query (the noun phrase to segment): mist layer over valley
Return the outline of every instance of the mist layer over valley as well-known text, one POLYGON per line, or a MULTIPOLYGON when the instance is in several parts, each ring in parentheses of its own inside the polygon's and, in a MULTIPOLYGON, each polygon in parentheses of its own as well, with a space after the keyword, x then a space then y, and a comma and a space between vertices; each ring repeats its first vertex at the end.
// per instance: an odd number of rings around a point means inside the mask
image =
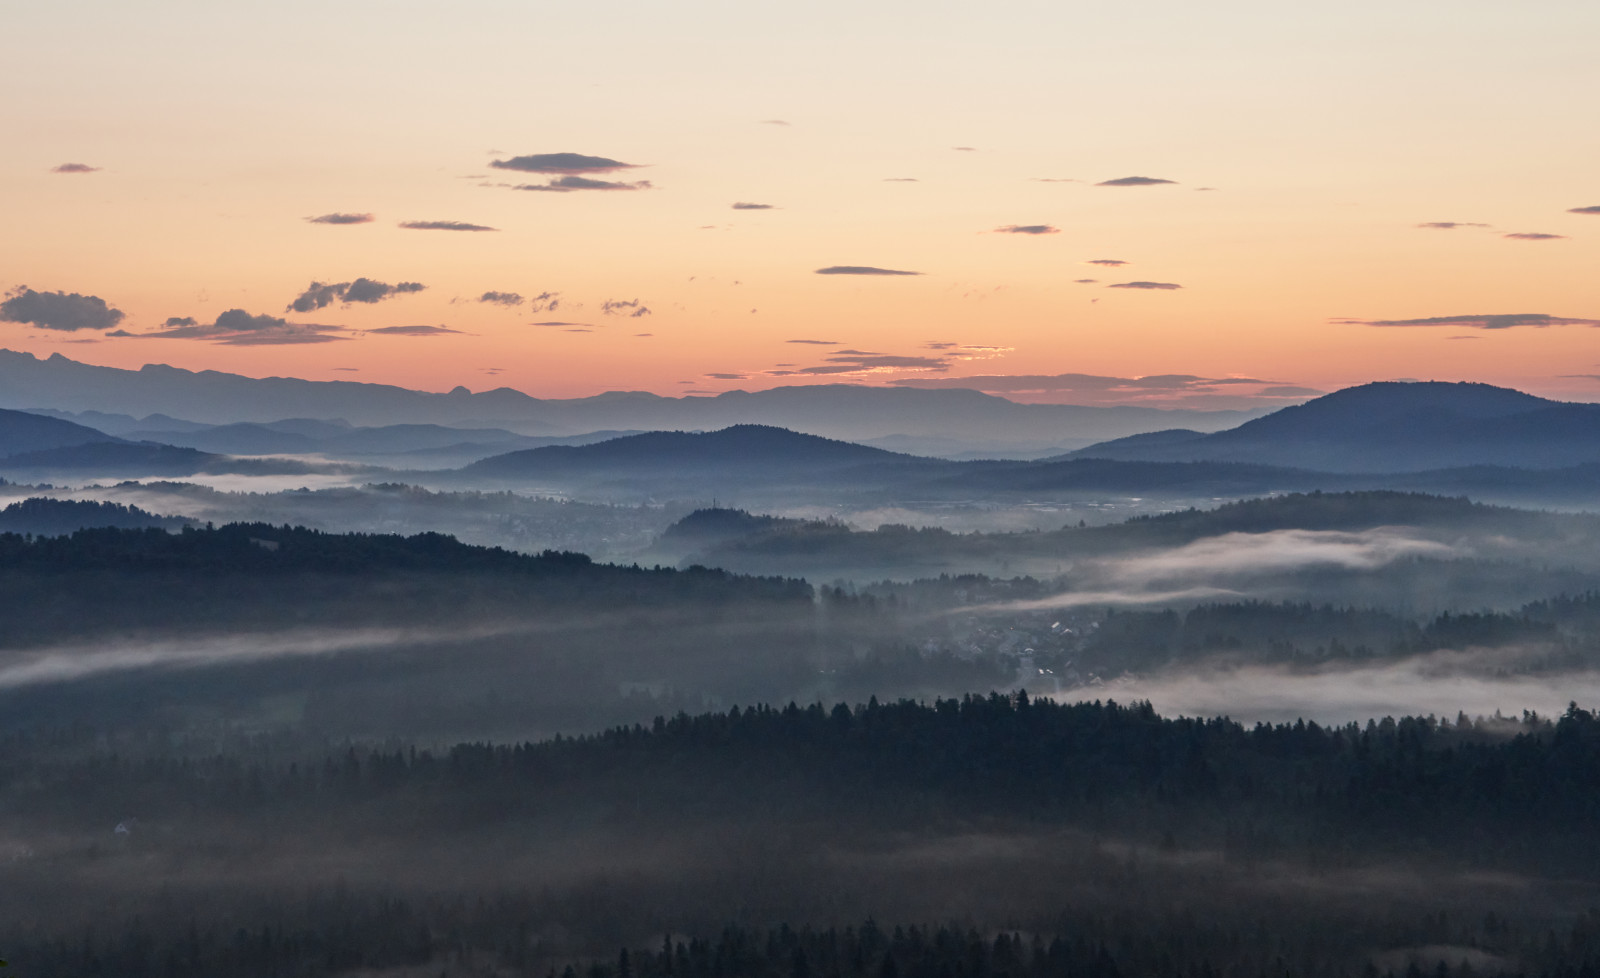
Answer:
POLYGON ((1108 458, 984 461, 931 457, 751 425, 708 431, 509 436, 561 439, 477 457, 448 431, 301 423, 182 431, 189 452, 352 440, 389 457, 222 453, 171 479, 118 473, 165 451, 129 430, 99 443, 76 421, 11 419, 59 469, 21 452, 0 458, 0 533, 0 948, 28 974, 312 975, 765 976, 1235 975, 1570 974, 1599 955, 1600 857, 1595 829, 1600 737, 1600 517, 1587 509, 1581 444, 1565 468, 1476 470, 1448 478, 1506 486, 1513 471, 1560 506, 1506 506, 1507 495, 1422 491, 1445 476, 1108 458), (409 451, 402 436, 457 453, 437 468, 384 468, 409 451))

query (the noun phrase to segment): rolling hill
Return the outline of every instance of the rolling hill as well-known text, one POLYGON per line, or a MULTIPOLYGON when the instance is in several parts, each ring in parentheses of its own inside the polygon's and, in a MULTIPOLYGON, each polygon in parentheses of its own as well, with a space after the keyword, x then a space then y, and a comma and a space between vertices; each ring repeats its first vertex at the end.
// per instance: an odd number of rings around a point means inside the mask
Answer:
POLYGON ((1552 401, 1510 389, 1475 383, 1383 382, 1348 388, 1220 432, 1165 431, 1105 442, 1069 454, 1066 458, 1174 462, 1240 462, 1341 473, 1402 473, 1482 465, 1534 469, 1566 468, 1600 461, 1600 405, 1552 401))
POLYGON ((862 445, 760 425, 737 425, 711 432, 653 431, 580 446, 548 446, 503 454, 475 462, 459 470, 467 476, 506 479, 594 480, 705 477, 805 480, 870 466, 910 466, 947 464, 862 445))

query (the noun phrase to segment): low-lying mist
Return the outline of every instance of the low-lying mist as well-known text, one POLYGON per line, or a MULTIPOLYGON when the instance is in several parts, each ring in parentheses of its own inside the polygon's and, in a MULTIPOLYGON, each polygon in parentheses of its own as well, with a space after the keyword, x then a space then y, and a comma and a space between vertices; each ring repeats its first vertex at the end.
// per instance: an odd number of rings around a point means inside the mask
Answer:
POLYGON ((1035 691, 1067 702, 1108 698, 1121 702, 1148 701, 1163 714, 1206 717, 1227 716, 1242 722, 1291 722, 1301 719, 1327 724, 1362 723, 1374 718, 1422 715, 1453 718, 1463 713, 1471 717, 1520 717, 1526 710, 1544 716, 1558 715, 1575 701, 1581 704, 1600 703, 1600 670, 1515 675, 1495 666, 1501 659, 1473 652, 1441 651, 1387 662, 1323 664, 1314 666, 1274 665, 1218 665, 1196 669, 1177 668, 1052 694, 1048 686, 1035 691))

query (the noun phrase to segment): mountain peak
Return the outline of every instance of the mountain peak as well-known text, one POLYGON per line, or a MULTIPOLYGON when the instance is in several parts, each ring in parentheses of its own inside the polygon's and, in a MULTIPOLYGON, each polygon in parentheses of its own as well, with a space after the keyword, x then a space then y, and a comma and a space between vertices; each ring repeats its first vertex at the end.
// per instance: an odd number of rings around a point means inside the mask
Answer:
POLYGON ((1214 434, 1171 441, 1145 436, 1104 443, 1073 453, 1075 457, 1149 461, 1245 462, 1342 472, 1399 472, 1482 464, 1522 467, 1558 467, 1600 460, 1600 405, 1557 402, 1512 389, 1480 383, 1387 381, 1346 388, 1214 434))

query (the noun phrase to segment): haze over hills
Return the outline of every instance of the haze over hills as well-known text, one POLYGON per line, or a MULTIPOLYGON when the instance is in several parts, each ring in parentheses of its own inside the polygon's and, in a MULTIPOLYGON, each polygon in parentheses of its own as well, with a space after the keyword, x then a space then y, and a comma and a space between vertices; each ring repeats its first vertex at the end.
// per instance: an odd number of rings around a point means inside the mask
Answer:
POLYGON ((1416 383, 1382 382, 1345 389, 1220 432, 1160 431, 1099 444, 1071 453, 1069 457, 1172 462, 1242 462, 1334 472, 1363 473, 1399 473, 1483 465, 1538 469, 1566 468, 1600 461, 1600 405, 1551 401, 1514 390, 1475 383, 1416 383))
POLYGON ((835 385, 800 386, 676 398, 641 392, 610 392, 586 398, 541 399, 507 388, 474 393, 461 386, 444 395, 373 383, 247 377, 215 371, 191 371, 154 363, 135 371, 90 365, 55 354, 43 360, 26 353, 0 350, 0 407, 135 415, 161 414, 207 424, 264 423, 292 417, 338 418, 359 426, 411 424, 506 428, 523 435, 572 435, 598 430, 711 429, 746 423, 775 425, 829 437, 862 440, 899 436, 939 440, 955 452, 1014 444, 1074 446, 1160 428, 1188 427, 1212 432, 1260 415, 1262 411, 1194 411, 1145 408, 1023 404, 971 390, 926 390, 835 385))

